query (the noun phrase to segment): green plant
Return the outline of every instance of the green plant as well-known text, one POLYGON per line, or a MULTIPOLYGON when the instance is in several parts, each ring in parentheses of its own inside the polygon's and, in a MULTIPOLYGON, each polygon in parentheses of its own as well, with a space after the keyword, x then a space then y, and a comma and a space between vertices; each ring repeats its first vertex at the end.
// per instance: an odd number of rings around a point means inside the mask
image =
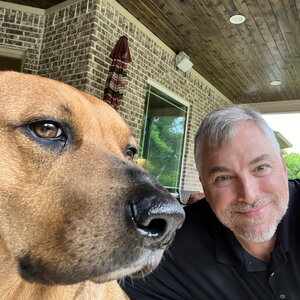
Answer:
POLYGON ((288 173, 288 177, 289 179, 293 179, 300 178, 300 155, 296 153, 292 153, 284 155, 284 159, 286 163, 288 173))

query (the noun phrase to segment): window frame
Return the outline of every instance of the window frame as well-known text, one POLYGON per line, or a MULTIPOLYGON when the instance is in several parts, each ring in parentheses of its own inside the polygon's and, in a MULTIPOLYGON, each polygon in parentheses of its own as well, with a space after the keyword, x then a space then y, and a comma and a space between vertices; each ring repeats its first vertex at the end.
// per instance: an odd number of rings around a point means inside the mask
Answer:
MULTIPOLYGON (((185 158, 186 144, 187 136, 188 124, 190 108, 190 103, 189 103, 158 83, 150 79, 148 79, 146 83, 147 83, 147 90, 146 88, 147 93, 145 99, 145 106, 147 101, 149 101, 149 90, 151 90, 151 86, 174 100, 174 102, 177 102, 182 105, 185 106, 186 110, 186 117, 184 131, 184 135, 182 143, 182 153, 180 167, 180 171, 178 188, 175 188, 179 190, 178 191, 174 193, 170 193, 175 196, 179 196, 179 192, 182 188, 183 175, 184 171, 185 158)), ((141 139, 143 138, 142 142, 144 143, 145 133, 146 127, 144 127, 142 132, 141 133, 141 139)), ((148 115, 148 107, 147 106, 145 110, 144 117, 148 115)), ((168 102, 167 98, 166 100, 161 100, 168 102)))
POLYGON ((22 72, 24 68, 25 54, 25 50, 20 49, 16 49, 7 47, 0 46, 0 56, 4 56, 5 57, 17 59, 21 60, 21 67, 19 72, 22 72))

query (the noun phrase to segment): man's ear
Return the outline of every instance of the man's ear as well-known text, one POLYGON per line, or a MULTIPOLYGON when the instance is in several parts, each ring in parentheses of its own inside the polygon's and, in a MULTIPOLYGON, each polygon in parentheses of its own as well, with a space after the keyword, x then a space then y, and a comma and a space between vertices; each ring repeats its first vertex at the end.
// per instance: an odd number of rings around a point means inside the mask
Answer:
POLYGON ((199 180, 202 186, 203 186, 203 182, 201 178, 201 175, 199 175, 199 180))
POLYGON ((280 155, 282 163, 283 170, 287 177, 288 173, 287 175, 287 169, 285 161, 281 152, 280 151, 280 155))
POLYGON ((207 194, 207 190, 204 183, 203 182, 200 175, 199 176, 199 180, 202 186, 203 192, 205 196, 205 199, 209 202, 207 198, 208 192, 207 194))

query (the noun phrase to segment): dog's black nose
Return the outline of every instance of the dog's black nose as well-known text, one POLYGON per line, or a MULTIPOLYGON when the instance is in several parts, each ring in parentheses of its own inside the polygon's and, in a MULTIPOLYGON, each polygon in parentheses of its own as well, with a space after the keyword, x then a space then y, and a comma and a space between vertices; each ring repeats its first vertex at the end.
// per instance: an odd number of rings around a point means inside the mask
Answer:
POLYGON ((184 211, 180 204, 173 198, 167 194, 152 193, 130 204, 132 218, 134 222, 134 225, 139 235, 143 236, 144 240, 144 246, 149 247, 151 246, 158 247, 167 245, 173 238, 176 230, 181 227, 185 216, 184 211))

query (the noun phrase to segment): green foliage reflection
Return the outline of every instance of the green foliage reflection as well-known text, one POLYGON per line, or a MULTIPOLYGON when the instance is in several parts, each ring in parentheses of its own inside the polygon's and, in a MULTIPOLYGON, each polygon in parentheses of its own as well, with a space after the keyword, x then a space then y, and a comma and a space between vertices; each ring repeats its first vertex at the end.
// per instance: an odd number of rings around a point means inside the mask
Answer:
POLYGON ((179 178, 178 173, 180 169, 182 144, 184 131, 185 119, 184 117, 156 117, 154 118, 148 118, 147 124, 148 124, 147 129, 150 133, 148 143, 145 143, 143 151, 144 151, 144 157, 147 157, 147 162, 146 169, 158 179, 160 183, 167 187, 177 187, 179 178))

